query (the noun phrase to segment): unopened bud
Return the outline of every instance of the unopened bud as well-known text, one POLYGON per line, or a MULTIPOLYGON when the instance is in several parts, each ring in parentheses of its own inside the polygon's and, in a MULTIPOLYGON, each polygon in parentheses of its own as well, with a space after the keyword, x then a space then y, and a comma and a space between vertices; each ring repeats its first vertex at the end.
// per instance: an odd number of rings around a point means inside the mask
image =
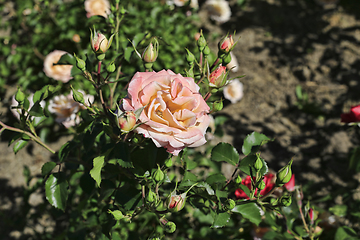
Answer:
POLYGON ((291 167, 293 160, 291 159, 287 165, 286 165, 281 169, 277 172, 276 184, 279 186, 283 186, 285 183, 289 182, 292 176, 292 172, 291 167))
POLYGON ((214 112, 219 111, 221 111, 223 108, 223 104, 222 100, 218 100, 220 101, 215 101, 213 104, 213 110, 214 112))
POLYGON ((157 198, 156 192, 155 194, 150 188, 147 196, 146 199, 149 203, 151 203, 156 202, 157 198))
POLYGON ((291 205, 292 201, 292 199, 290 195, 284 195, 281 199, 280 201, 283 206, 287 207, 291 205))
POLYGON ((159 182, 163 180, 165 176, 163 172, 161 170, 158 164, 158 169, 155 171, 153 175, 153 179, 157 182, 159 182))
POLYGON ((233 209, 236 205, 235 201, 232 199, 227 199, 227 200, 224 205, 224 207, 228 210, 229 210, 233 209))
POLYGON ((156 38, 153 38, 152 42, 147 46, 142 55, 142 57, 143 61, 147 63, 151 63, 155 62, 158 56, 158 48, 159 44, 156 38))
POLYGON ((206 45, 203 51, 204 57, 206 58, 209 54, 210 56, 211 51, 209 47, 206 45))
POLYGON ((25 100, 25 94, 19 89, 21 88, 18 88, 16 93, 15 96, 15 100, 20 104, 22 104, 25 100))
POLYGON ((172 158, 167 158, 169 159, 165 160, 165 163, 164 163, 167 168, 168 166, 168 168, 172 166, 173 164, 172 158))
POLYGON ((176 224, 173 222, 170 221, 166 223, 164 227, 165 227, 165 231, 168 233, 172 233, 175 232, 176 228, 176 224))
POLYGON ((118 117, 118 121, 119 127, 121 130, 121 131, 126 133, 131 131, 136 125, 137 119, 135 113, 131 111, 127 111, 118 117))
POLYGON ((73 97, 74 101, 78 102, 79 103, 84 104, 84 97, 82 93, 76 90, 71 87, 72 89, 73 97))
POLYGON ((76 60, 76 64, 77 68, 81 70, 81 71, 85 71, 86 69, 86 65, 85 61, 78 57, 74 54, 76 60))
POLYGON ((207 44, 206 40, 203 35, 202 30, 200 33, 200 37, 198 38, 197 43, 198 47, 201 52, 204 50, 205 46, 207 46, 207 44))
POLYGON ((218 48, 220 52, 229 53, 232 49, 234 45, 234 41, 232 35, 228 35, 226 36, 222 39, 220 41, 218 45, 218 48))
POLYGON ((311 223, 312 225, 315 219, 315 215, 314 212, 312 208, 310 208, 308 213, 310 221, 311 221, 311 223))
POLYGON ((186 60, 189 65, 193 65, 195 60, 195 56, 187 49, 186 48, 187 53, 186 56, 186 60))
POLYGON ((254 164, 254 167, 257 172, 258 172, 262 169, 263 165, 263 163, 259 155, 257 155, 257 158, 254 164))
POLYGON ((262 179, 258 184, 257 188, 260 190, 261 190, 265 189, 266 185, 264 181, 262 179))
POLYGON ((227 81, 227 77, 226 66, 223 66, 221 65, 211 73, 209 77, 210 86, 214 87, 219 88, 225 85, 226 81, 227 81))
POLYGON ((114 63, 113 62, 109 64, 106 68, 107 72, 112 73, 116 70, 116 67, 114 63))
POLYGON ((198 183, 196 183, 190 187, 187 191, 180 195, 176 194, 176 186, 175 189, 171 193, 168 198, 166 204, 167 202, 167 207, 169 211, 177 212, 183 209, 185 205, 186 201, 186 199, 187 193, 198 183))
POLYGON ((237 184, 241 184, 242 180, 242 179, 239 174, 235 179, 235 181, 237 184))
POLYGON ((231 54, 227 54, 223 56, 222 60, 222 64, 226 65, 225 66, 229 64, 230 63, 232 58, 231 59, 231 54))

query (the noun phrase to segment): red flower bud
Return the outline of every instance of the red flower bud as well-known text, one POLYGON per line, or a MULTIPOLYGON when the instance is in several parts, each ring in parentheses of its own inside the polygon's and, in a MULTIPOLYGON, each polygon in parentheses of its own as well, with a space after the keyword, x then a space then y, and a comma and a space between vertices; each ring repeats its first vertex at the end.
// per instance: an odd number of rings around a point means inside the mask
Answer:
POLYGON ((218 46, 220 51, 222 51, 226 53, 229 53, 232 49, 234 45, 234 41, 232 36, 231 35, 227 35, 229 36, 226 36, 220 41, 218 46))
MULTIPOLYGON (((263 181, 265 184, 265 188, 263 188, 260 192, 261 195, 265 195, 271 191, 275 185, 275 175, 271 173, 267 173, 264 177, 263 181)), ((235 195, 237 199, 249 199, 249 195, 248 197, 245 192, 239 188, 235 190, 235 195)), ((251 189, 251 178, 252 177, 248 176, 246 178, 242 180, 241 184, 242 184, 251 189)), ((257 194, 257 190, 256 188, 255 195, 257 194)), ((253 179, 255 180, 255 176, 253 179)))
POLYGON ((293 192, 295 189, 295 178, 293 173, 289 182, 284 184, 285 188, 290 192, 293 192))
POLYGON ((360 105, 355 106, 351 107, 351 109, 349 113, 345 113, 341 114, 341 122, 348 123, 356 122, 360 122, 360 105))

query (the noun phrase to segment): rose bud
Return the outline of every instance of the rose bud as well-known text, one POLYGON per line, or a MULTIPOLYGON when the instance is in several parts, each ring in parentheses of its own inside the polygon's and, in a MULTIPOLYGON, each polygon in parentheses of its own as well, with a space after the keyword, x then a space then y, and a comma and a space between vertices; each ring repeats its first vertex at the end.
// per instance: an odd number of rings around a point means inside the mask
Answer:
POLYGON ((71 86, 73 97, 74 101, 79 103, 84 104, 84 97, 82 93, 76 90, 71 86))
POLYGON ((232 50, 234 45, 234 41, 232 35, 228 35, 226 36, 222 39, 221 40, 218 45, 218 47, 219 51, 224 53, 228 53, 232 50))
POLYGON ((155 62, 158 56, 158 50, 159 44, 156 38, 153 38, 152 42, 147 46, 142 55, 142 58, 145 63, 151 63, 155 62))
POLYGON ((308 214, 309 214, 309 218, 311 222, 312 225, 314 223, 315 215, 314 217, 314 212, 312 208, 310 208, 308 214))
POLYGON ((115 34, 112 34, 109 40, 100 32, 97 32, 94 28, 94 33, 92 30, 91 33, 91 38, 90 38, 92 50, 98 55, 98 60, 103 60, 105 56, 103 54, 110 48, 113 38, 115 34))
POLYGON ((292 172, 291 167, 293 161, 291 158, 290 162, 281 169, 278 171, 276 181, 276 185, 279 186, 283 186, 284 184, 289 182, 292 176, 292 172))
POLYGON ((165 231, 169 233, 171 233, 175 232, 176 228, 176 224, 173 222, 170 221, 166 223, 165 226, 165 231))
POLYGON ((254 167, 257 172, 258 172, 262 169, 263 165, 263 164, 259 155, 258 155, 256 160, 254 164, 254 167))
POLYGON ((233 209, 236 205, 235 201, 232 199, 226 199, 228 200, 224 203, 224 207, 228 210, 229 210, 233 209))
POLYGON ((292 199, 290 195, 287 195, 283 196, 280 200, 281 204, 286 207, 290 206, 292 202, 292 199))
POLYGON ((293 173, 290 180, 288 183, 284 184, 285 188, 290 192, 293 192, 295 189, 295 178, 293 173))
POLYGON ((77 68, 81 70, 83 73, 86 69, 86 65, 85 61, 80 58, 75 55, 77 54, 74 54, 74 56, 76 60, 76 64, 77 68))
POLYGON ((195 60, 195 57, 192 52, 191 52, 187 49, 186 48, 187 53, 186 54, 186 60, 189 65, 193 65, 195 60))
POLYGON ((177 212, 183 209, 185 205, 186 201, 186 197, 187 193, 191 190, 191 188, 197 184, 196 182, 195 184, 190 187, 187 191, 180 195, 177 195, 176 192, 177 184, 173 191, 169 196, 167 200, 167 206, 168 210, 175 212, 177 212))
POLYGON ((20 104, 22 104, 23 103, 25 99, 25 94, 19 89, 21 88, 18 88, 16 93, 15 96, 15 100, 20 104))
POLYGON ((136 125, 137 119, 135 113, 131 111, 126 111, 118 117, 119 128, 120 128, 122 132, 127 133, 134 129, 134 128, 136 125))
POLYGON ((163 172, 161 170, 158 164, 158 169, 155 171, 153 175, 153 179, 157 182, 159 182, 163 180, 165 176, 163 172))
POLYGON ((348 113, 342 113, 341 116, 341 122, 347 123, 360 122, 360 105, 356 105, 358 106, 352 106, 350 112, 348 113))
POLYGON ((213 87, 220 88, 226 84, 227 80, 227 75, 228 75, 226 71, 226 67, 221 65, 211 73, 209 77, 210 87, 213 87))
POLYGON ((149 189, 148 196, 147 194, 146 200, 150 203, 156 202, 157 201, 157 197, 156 193, 155 193, 149 189))
POLYGON ((207 46, 207 44, 206 40, 203 35, 202 30, 200 33, 200 37, 198 38, 197 43, 198 47, 201 52, 204 50, 205 46, 207 46))

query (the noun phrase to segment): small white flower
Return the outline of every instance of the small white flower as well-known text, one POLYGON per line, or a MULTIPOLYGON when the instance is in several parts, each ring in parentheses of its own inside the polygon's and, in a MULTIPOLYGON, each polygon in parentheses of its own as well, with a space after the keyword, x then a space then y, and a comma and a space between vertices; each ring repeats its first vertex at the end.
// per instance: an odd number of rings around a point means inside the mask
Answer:
POLYGON ((237 79, 233 79, 229 84, 224 87, 223 92, 225 98, 231 101, 231 103, 235 103, 241 100, 243 96, 243 84, 237 79))
POLYGON ((231 10, 228 2, 224 0, 207 0, 205 4, 205 6, 209 14, 211 19, 217 22, 222 23, 229 21, 231 16, 231 10))
POLYGON ((111 12, 110 9, 110 4, 108 0, 85 0, 84 4, 87 15, 85 15, 89 18, 96 15, 102 16, 106 19, 111 12))
POLYGON ((233 72, 237 72, 239 68, 238 62, 236 57, 231 51, 230 53, 231 57, 231 61, 228 63, 226 67, 228 68, 226 69, 230 69, 233 72))
POLYGON ((49 53, 46 57, 44 61, 44 66, 43 70, 47 76, 56 80, 62 81, 64 83, 68 82, 69 80, 73 78, 71 75, 71 70, 73 66, 71 65, 53 65, 55 64, 59 61, 62 55, 67 54, 67 52, 59 50, 54 50, 53 52, 49 53))
MULTIPOLYGON (((56 96, 52 99, 49 102, 48 110, 56 115, 56 121, 60 124, 62 124, 67 128, 74 126, 80 123, 80 119, 78 115, 77 114, 81 109, 85 109, 85 106, 73 100, 72 93, 68 94, 70 95, 64 96, 65 95, 56 96)), ((95 100, 93 96, 84 94, 84 92, 80 90, 84 97, 85 104, 91 103, 95 100)))

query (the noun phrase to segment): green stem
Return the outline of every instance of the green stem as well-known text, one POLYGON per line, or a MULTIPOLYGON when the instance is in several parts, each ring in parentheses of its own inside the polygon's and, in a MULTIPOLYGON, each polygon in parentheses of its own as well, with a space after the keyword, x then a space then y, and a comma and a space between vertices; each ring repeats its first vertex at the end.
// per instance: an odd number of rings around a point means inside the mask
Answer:
POLYGON ((0 121, 0 124, 2 127, 0 131, 0 135, 4 130, 8 130, 10 131, 22 133, 28 136, 33 140, 45 148, 53 154, 57 153, 56 152, 43 142, 42 142, 40 138, 27 131, 22 130, 17 128, 11 127, 7 125, 0 121))

